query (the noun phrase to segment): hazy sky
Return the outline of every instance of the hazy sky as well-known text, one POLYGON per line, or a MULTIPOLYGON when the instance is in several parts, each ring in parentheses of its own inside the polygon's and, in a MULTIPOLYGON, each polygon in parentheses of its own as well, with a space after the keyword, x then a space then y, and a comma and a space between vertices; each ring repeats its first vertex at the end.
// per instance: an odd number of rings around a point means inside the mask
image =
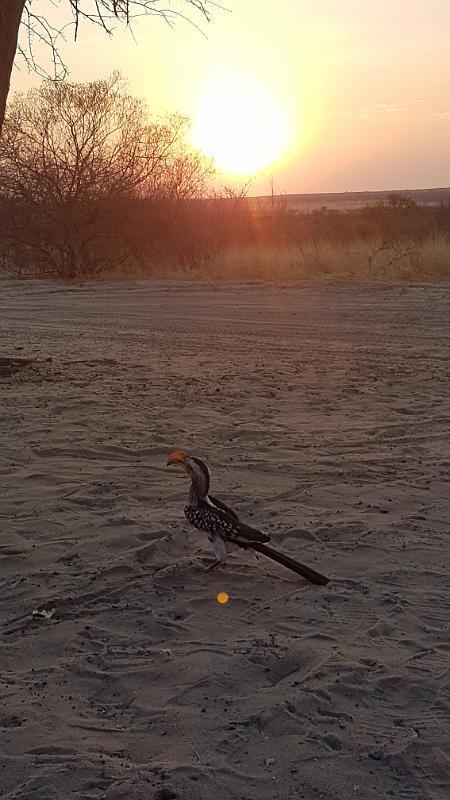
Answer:
MULTIPOLYGON (((230 86, 254 86, 270 99, 267 112, 271 118, 274 105, 286 124, 286 142, 282 157, 261 171, 253 191, 268 191, 270 174, 280 189, 289 192, 351 191, 372 189, 450 186, 450 0, 263 0, 222 0, 229 10, 215 9, 210 25, 198 20, 207 38, 182 21, 174 31, 156 18, 136 20, 133 38, 123 29, 112 40, 91 26, 81 26, 78 43, 72 44, 70 30, 61 48, 74 80, 89 80, 104 76, 117 68, 129 79, 131 93, 145 98, 155 115, 165 111, 178 111, 196 117, 207 89, 214 91, 215 83, 227 78, 230 86)), ((20 69, 13 73, 12 89, 24 89, 36 82, 19 62, 20 69)), ((55 12, 48 0, 39 0, 54 21, 68 20, 60 9, 55 12)), ((239 137, 239 113, 230 114, 230 134, 239 137)), ((61 0, 61 7, 68 7, 68 0, 61 0)))

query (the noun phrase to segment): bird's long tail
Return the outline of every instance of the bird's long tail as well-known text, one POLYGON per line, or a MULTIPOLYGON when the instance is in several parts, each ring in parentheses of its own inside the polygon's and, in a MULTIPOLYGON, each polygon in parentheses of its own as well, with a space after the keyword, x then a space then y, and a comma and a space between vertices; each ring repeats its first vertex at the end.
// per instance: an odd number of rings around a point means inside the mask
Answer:
POLYGON ((257 542, 252 542, 248 545, 256 551, 262 553, 276 562, 295 572, 315 584, 320 585, 325 585, 330 581, 327 577, 307 566, 299 562, 284 554, 277 551, 263 543, 257 542))

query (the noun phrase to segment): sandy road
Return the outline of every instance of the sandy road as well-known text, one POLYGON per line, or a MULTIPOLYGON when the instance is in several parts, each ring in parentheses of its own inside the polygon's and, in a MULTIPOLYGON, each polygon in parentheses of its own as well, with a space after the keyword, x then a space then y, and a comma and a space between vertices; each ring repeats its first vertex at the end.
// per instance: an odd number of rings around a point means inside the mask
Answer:
POLYGON ((448 797, 448 669, 450 470, 450 286, 307 284, 296 286, 231 286, 146 283, 61 287, 51 283, 0 283, 0 337, 2 354, 35 356, 34 366, 0 382, 1 578, 0 796, 13 800, 62 800, 71 797, 112 800, 239 798, 260 799, 378 800, 382 797, 441 800, 448 797), (176 445, 197 453, 211 463, 215 492, 234 504, 243 516, 272 533, 274 543, 333 576, 331 586, 318 590, 268 563, 234 555, 221 572, 204 573, 208 553, 200 536, 183 525, 185 482, 164 469, 166 453, 176 445), (36 608, 55 609, 51 619, 13 621, 36 608), (215 594, 225 588, 232 600, 225 608, 215 603, 215 594))

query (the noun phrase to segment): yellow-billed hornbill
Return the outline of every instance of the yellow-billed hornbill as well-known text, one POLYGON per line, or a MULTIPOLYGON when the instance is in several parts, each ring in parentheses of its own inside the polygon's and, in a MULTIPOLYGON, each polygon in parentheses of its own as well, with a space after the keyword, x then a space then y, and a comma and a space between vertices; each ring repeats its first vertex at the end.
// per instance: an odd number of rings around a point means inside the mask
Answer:
POLYGON ((211 568, 223 561, 227 554, 236 548, 251 549, 265 555, 280 564, 290 569, 316 584, 321 585, 327 584, 329 579, 311 568, 273 549, 266 544, 271 539, 268 535, 240 521, 236 513, 209 493, 210 483, 210 472, 206 464, 197 457, 188 455, 180 451, 175 451, 168 457, 167 466, 178 465, 191 477, 188 505, 184 509, 186 520, 196 528, 207 533, 215 554, 216 559, 211 568))

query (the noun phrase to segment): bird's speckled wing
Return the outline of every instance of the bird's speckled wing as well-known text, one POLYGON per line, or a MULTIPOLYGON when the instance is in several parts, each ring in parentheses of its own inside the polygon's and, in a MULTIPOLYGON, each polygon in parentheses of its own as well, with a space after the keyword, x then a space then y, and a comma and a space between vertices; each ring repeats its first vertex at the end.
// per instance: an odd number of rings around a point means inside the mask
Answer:
POLYGON ((240 523, 233 517, 216 507, 205 502, 199 502, 198 504, 186 506, 184 510, 186 518, 194 527, 207 533, 212 536, 219 535, 228 539, 234 539, 238 532, 240 523))
POLYGON ((251 541, 266 542, 270 541, 270 537, 258 530, 240 521, 237 513, 216 498, 209 495, 210 501, 219 509, 223 511, 238 523, 238 532, 241 537, 247 540, 251 541))
MULTIPOLYGON (((223 504, 219 507, 205 502, 201 502, 196 505, 189 505, 185 507, 185 515, 188 521, 196 528, 209 534, 222 536, 230 541, 234 541, 239 545, 241 540, 244 547, 246 543, 257 542, 266 542, 270 541, 270 537, 256 529, 241 522, 234 511, 230 514, 228 509, 224 511, 223 504)), ((211 502, 217 502, 212 498, 210 498, 211 502)))

